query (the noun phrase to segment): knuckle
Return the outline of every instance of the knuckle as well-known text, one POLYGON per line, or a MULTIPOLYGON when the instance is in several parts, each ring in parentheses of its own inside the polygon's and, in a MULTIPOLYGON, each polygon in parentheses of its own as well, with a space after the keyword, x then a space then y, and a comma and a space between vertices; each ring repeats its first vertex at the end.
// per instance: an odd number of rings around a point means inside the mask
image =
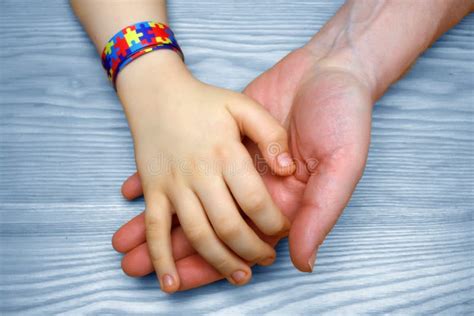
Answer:
POLYGON ((166 266, 169 264, 170 260, 170 256, 172 256, 170 252, 164 248, 162 243, 158 241, 159 242, 154 242, 154 240, 148 239, 148 248, 151 261, 154 267, 161 267, 166 266))
POLYGON ((266 227, 266 231, 264 232, 266 235, 273 236, 278 236, 282 237, 282 236, 287 234, 289 228, 287 224, 287 220, 283 216, 279 216, 276 220, 266 227))
POLYGON ((162 267, 166 264, 166 260, 164 255, 161 254, 161 252, 152 252, 154 253, 150 253, 152 264, 155 267, 162 267))
POLYGON ((200 226, 195 226, 197 227, 189 228, 185 230, 186 234, 187 237, 193 246, 199 244, 201 244, 206 241, 210 239, 210 235, 208 231, 204 227, 200 226))
POLYGON ((240 235, 242 231, 240 226, 239 223, 233 220, 229 219, 222 219, 218 224, 217 229, 216 231, 219 237, 220 238, 224 240, 232 240, 236 238, 240 235))
POLYGON ((217 145, 213 147, 212 152, 214 158, 219 162, 226 161, 232 157, 232 154, 229 149, 228 146, 224 145, 217 145))
POLYGON ((166 225, 166 221, 162 218, 156 214, 149 214, 153 212, 147 212, 146 211, 145 222, 147 229, 161 229, 166 225))
POLYGON ((260 262, 264 261, 268 263, 268 262, 272 262, 275 260, 276 256, 276 254, 274 250, 273 249, 269 250, 271 249, 262 251, 262 254, 256 257, 251 261, 256 262, 260 262))
POLYGON ((275 126, 275 128, 270 132, 269 139, 273 141, 282 141, 286 140, 287 136, 287 132, 286 131, 282 126, 278 125, 279 126, 275 126))
POLYGON ((226 271, 230 271, 234 270, 232 268, 234 265, 231 259, 226 256, 222 256, 217 259, 216 260, 213 265, 217 270, 224 274, 228 272, 226 271))
POLYGON ((268 251, 267 253, 263 253, 253 254, 249 256, 247 257, 249 258, 245 258, 247 261, 255 263, 260 261, 268 257, 268 251))
POLYGON ((266 235, 272 236, 279 235, 284 229, 284 224, 285 223, 281 222, 267 228, 265 232, 266 235))
POLYGON ((264 194, 261 194, 261 192, 257 190, 255 190, 247 193, 244 197, 243 208, 248 212, 258 212, 264 209, 266 204, 266 198, 264 194))

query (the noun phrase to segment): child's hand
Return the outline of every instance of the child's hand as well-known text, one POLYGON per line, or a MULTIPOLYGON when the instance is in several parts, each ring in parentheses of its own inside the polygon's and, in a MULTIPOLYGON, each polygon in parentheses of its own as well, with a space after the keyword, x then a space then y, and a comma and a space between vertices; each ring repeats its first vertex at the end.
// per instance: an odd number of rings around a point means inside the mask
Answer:
POLYGON ((186 236, 196 250, 212 265, 233 284, 245 284, 250 278, 252 272, 243 260, 267 265, 272 263, 275 257, 275 250, 260 239, 239 214, 239 207, 265 235, 281 234, 289 229, 289 222, 273 202, 241 141, 243 134, 257 143, 271 169, 279 175, 288 175, 294 172, 295 167, 288 153, 286 132, 269 113, 249 98, 241 94, 207 85, 197 80, 189 73, 176 53, 169 51, 160 51, 145 55, 126 67, 118 76, 117 87, 128 118, 135 144, 135 156, 145 194, 147 237, 150 254, 163 291, 174 292, 179 288, 179 279, 172 254, 170 235, 172 214, 176 213, 186 236))

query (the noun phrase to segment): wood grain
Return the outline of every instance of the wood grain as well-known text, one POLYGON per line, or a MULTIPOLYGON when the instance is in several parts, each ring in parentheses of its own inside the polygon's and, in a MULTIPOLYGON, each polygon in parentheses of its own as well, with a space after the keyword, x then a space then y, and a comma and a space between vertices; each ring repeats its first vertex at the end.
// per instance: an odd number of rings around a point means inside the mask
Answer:
MULTIPOLYGON (((116 228, 143 208, 143 201, 129 202, 123 200, 119 190, 121 181, 134 170, 133 149, 127 125, 119 103, 100 66, 96 52, 72 14, 66 1, 10 1, 0 2, 0 24, 3 30, 14 28, 16 32, 2 32, 0 56, 0 305, 2 315, 97 314, 220 314, 267 314, 284 315, 325 313, 338 315, 353 314, 474 314, 473 221, 474 199, 474 16, 469 16, 446 34, 421 57, 411 71, 378 102, 374 111, 372 142, 366 172, 348 207, 319 254, 317 267, 312 274, 299 273, 291 266, 286 241, 278 247, 279 258, 274 266, 255 269, 253 282, 239 289, 223 282, 172 296, 161 294, 153 276, 141 279, 128 278, 120 271, 120 256, 111 248, 110 239, 116 228)), ((340 1, 182 1, 170 1, 170 19, 185 52, 189 66, 198 77, 209 83, 238 90, 293 49, 304 44, 338 8, 340 1)))

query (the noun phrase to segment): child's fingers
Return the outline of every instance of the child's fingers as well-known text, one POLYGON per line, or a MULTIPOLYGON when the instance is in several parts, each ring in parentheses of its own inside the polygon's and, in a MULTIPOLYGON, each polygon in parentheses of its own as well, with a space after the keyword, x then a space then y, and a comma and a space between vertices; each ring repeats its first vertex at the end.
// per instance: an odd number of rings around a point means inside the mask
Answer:
MULTIPOLYGON (((192 254, 176 261, 177 268, 181 281, 179 291, 187 290, 208 284, 224 278, 224 276, 198 254, 192 254)), ((130 276, 141 277, 153 272, 153 268, 149 259, 147 247, 146 243, 145 243, 128 253, 124 258, 122 262, 122 269, 130 276)))
POLYGON ((267 265, 272 264, 276 256, 274 249, 260 239, 244 220, 239 212, 231 195, 223 179, 219 175, 211 178, 207 177, 195 184, 195 189, 210 221, 219 238, 240 257, 250 262, 258 262, 267 265))
POLYGON ((268 165, 276 174, 284 176, 292 174, 295 170, 296 166, 289 152, 288 145, 288 138, 286 130, 261 106, 257 103, 250 99, 246 98, 236 104, 231 104, 227 107, 231 113, 238 122, 242 133, 248 137, 257 144, 268 165))
MULTIPOLYGON (((198 254, 193 254, 176 260, 176 263, 178 272, 181 279, 179 291, 187 290, 208 284, 224 278, 224 276, 198 254)), ((148 254, 147 244, 145 243, 128 253, 124 258, 122 262, 122 268, 129 276, 138 277, 142 277, 153 272, 153 268, 150 260, 148 254)))
MULTIPOLYGON (((146 242, 136 246, 125 254, 122 260, 122 270, 128 275, 134 277, 142 277, 154 272, 146 242)), ((178 272, 180 279, 181 288, 189 288, 189 284, 195 284, 193 275, 188 275, 182 271, 183 264, 178 264, 182 259, 196 254, 195 250, 187 239, 181 227, 178 226, 173 229, 171 235, 172 239, 173 257, 177 265, 178 272)), ((279 239, 280 238, 267 236, 259 232, 258 233, 260 237, 273 247, 275 246, 279 239)), ((201 285, 203 285, 213 281, 214 280, 203 278, 201 285)), ((206 261, 206 265, 210 268, 206 268, 206 270, 211 269, 215 271, 206 261)), ((253 227, 255 225, 247 219, 248 224, 253 227)), ((143 231, 145 230, 145 226, 143 226, 143 231)))
POLYGON ((146 202, 147 208, 145 212, 146 238, 148 242, 148 247, 152 263, 158 277, 160 284, 162 290, 168 293, 172 293, 178 290, 180 280, 175 265, 174 259, 172 255, 171 230, 172 215, 170 209, 170 204, 166 196, 159 194, 147 195, 147 200, 146 202))
POLYGON ((239 169, 238 171, 227 169, 223 171, 225 181, 230 189, 239 206, 264 234, 271 236, 285 234, 290 229, 290 223, 287 218, 283 215, 280 209, 276 206, 267 190, 263 181, 260 175, 253 166, 251 158, 242 145, 240 156, 244 161, 241 166, 248 166, 239 169))
POLYGON ((176 210, 182 227, 187 237, 194 249, 234 285, 241 285, 247 283, 251 277, 251 271, 244 261, 243 261, 230 251, 226 247, 218 238, 214 232, 209 222, 198 198, 190 189, 184 188, 171 188, 170 199, 176 210))
MULTIPOLYGON (((187 290, 208 284, 224 278, 224 276, 198 254, 193 253, 188 256, 176 259, 177 270, 181 281, 179 291, 187 290)), ((147 244, 145 243, 131 251, 125 255, 122 261, 122 270, 128 275, 134 277, 143 277, 153 272, 153 267, 148 252, 147 244)))

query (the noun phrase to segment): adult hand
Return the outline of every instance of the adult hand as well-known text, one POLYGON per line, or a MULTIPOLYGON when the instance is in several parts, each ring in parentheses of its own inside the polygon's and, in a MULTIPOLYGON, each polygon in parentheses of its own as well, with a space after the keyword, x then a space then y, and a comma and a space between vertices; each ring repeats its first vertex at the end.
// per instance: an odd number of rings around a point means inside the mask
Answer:
MULTIPOLYGON (((412 2, 353 1, 348 0, 305 47, 290 54, 271 69, 260 76, 246 88, 245 93, 263 105, 281 122, 285 123, 289 133, 290 150, 298 163, 296 175, 284 178, 276 178, 266 173, 262 175, 268 189, 276 203, 293 222, 290 232, 290 251, 292 260, 296 267, 303 271, 311 271, 315 252, 335 223, 348 201, 363 171, 368 150, 371 119, 371 110, 374 100, 382 95, 389 86, 398 79, 430 44, 474 9, 472 0, 446 0, 418 2, 415 7, 412 2)), ((153 271, 147 251, 143 216, 139 215, 116 233, 113 240, 114 247, 119 251, 126 252, 121 266, 127 274, 137 276, 145 275, 153 271)), ((190 248, 180 228, 176 226, 173 232, 174 255, 182 281, 181 290, 209 283, 222 277, 190 248)), ((128 179, 122 187, 125 197, 134 198, 141 195, 140 181, 136 175, 128 179)), ((249 153, 257 155, 256 146, 248 143, 249 153)), ((265 238, 273 245, 278 241, 274 238, 265 238)))
MULTIPOLYGON (((370 134, 372 99, 363 74, 355 71, 356 67, 348 67, 346 62, 321 56, 305 46, 291 53, 272 68, 253 81, 244 92, 261 104, 288 129, 290 150, 297 163, 297 172, 288 178, 275 176, 258 166, 266 185, 276 204, 292 222, 289 238, 291 259, 299 270, 308 272, 312 271, 317 250, 341 214, 363 172, 368 150, 370 134)), ((114 235, 113 244, 115 249, 125 254, 122 263, 123 270, 130 276, 143 276, 153 271, 146 244, 144 219, 142 213, 126 224, 114 235)), ((181 290, 199 286, 212 282, 223 277, 191 249, 180 227, 176 225, 172 232, 173 251, 181 281, 181 290)), ((122 190, 125 197, 132 200, 143 193, 136 173, 124 183, 122 190)), ((247 148, 252 156, 260 155, 255 144, 247 142, 247 148)), ((264 237, 269 244, 276 245, 278 238, 264 237)))

